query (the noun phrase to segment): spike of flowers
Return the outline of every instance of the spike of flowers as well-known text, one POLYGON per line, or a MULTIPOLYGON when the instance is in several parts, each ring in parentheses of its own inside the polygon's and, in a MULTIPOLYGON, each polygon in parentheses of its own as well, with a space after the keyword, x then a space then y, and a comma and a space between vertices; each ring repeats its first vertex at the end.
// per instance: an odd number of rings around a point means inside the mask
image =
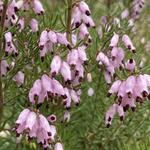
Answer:
POLYGON ((41 114, 39 112, 35 112, 27 108, 20 113, 20 114, 17 120, 16 121, 16 125, 15 130, 18 137, 24 133, 26 133, 28 135, 28 139, 30 140, 34 138, 38 139, 37 140, 37 143, 41 144, 44 148, 48 148, 54 140, 55 134, 56 136, 56 131, 55 126, 49 124, 47 119, 41 114))
MULTIPOLYGON (((115 95, 115 102, 109 109, 106 113, 105 119, 105 123, 107 127, 109 127, 115 114, 118 113, 120 120, 123 120, 125 116, 125 113, 130 107, 132 111, 135 111, 137 101, 138 102, 143 103, 143 102, 147 97, 149 100, 150 96, 149 86, 150 80, 150 75, 146 74, 136 73, 136 63, 134 59, 133 58, 129 59, 125 62, 125 54, 124 50, 120 47, 118 47, 119 39, 119 35, 121 38, 121 35, 116 34, 115 33, 111 39, 110 44, 111 49, 109 54, 108 56, 102 52, 99 52, 96 59, 102 69, 104 65, 104 73, 105 79, 108 84, 112 84, 110 88, 108 92, 108 97, 112 95, 115 95), (115 72, 121 69, 125 69, 124 70, 129 72, 129 73, 125 79, 118 79, 119 77, 115 74, 115 72), (115 81, 112 83, 112 79, 115 81)), ((125 46, 125 48, 129 49, 131 52, 135 52, 135 48, 131 40, 127 34, 122 35, 122 40, 125 46)))

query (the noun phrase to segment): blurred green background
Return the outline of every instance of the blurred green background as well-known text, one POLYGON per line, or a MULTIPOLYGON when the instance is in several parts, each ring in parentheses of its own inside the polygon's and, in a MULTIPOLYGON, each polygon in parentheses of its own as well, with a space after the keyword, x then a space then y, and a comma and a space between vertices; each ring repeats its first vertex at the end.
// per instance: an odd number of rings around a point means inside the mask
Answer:
MULTIPOLYGON (((47 109, 44 105, 40 111, 48 115, 52 113, 56 114, 58 118, 56 125, 58 129, 58 135, 64 145, 64 150, 137 150, 150 150, 150 102, 146 101, 142 104, 138 104, 136 111, 134 113, 130 111, 126 113, 125 121, 121 122, 119 121, 119 117, 115 117, 110 128, 108 130, 105 126, 104 117, 106 111, 113 102, 113 98, 106 98, 107 92, 109 87, 105 84, 102 72, 99 72, 97 63, 95 59, 99 46, 101 47, 105 42, 112 34, 106 33, 105 38, 99 39, 95 29, 91 29, 90 32, 93 39, 93 43, 88 50, 88 57, 90 58, 89 65, 92 71, 93 81, 92 83, 83 83, 82 86, 83 92, 80 106, 71 109, 71 118, 70 122, 63 124, 60 123, 60 119, 63 114, 63 108, 50 106, 47 109), (93 88, 95 92, 91 98, 86 94, 89 87, 93 88)), ((37 53, 31 51, 35 47, 34 42, 38 39, 38 35, 26 34, 26 30, 24 33, 18 33, 17 36, 22 43, 28 40, 30 47, 32 57, 33 53, 37 60, 34 70, 28 70, 24 67, 32 61, 26 57, 24 46, 20 44, 20 51, 22 51, 22 55, 17 58, 18 67, 8 73, 8 76, 3 79, 3 83, 5 83, 5 88, 4 115, 3 122, 0 129, 0 150, 7 150, 5 149, 14 150, 16 149, 21 150, 28 150, 41 149, 33 143, 28 143, 26 139, 23 139, 19 145, 16 145, 16 139, 15 134, 9 130, 14 126, 14 123, 23 107, 28 106, 28 91, 32 85, 35 79, 39 78, 38 69, 38 65, 42 68, 43 72, 48 71, 51 58, 49 55, 43 65, 40 60, 37 53), (18 88, 11 79, 14 74, 20 69, 24 71, 26 75, 26 83, 22 88, 18 88)), ((139 19, 136 23, 137 31, 136 36, 133 32, 129 32, 125 21, 121 21, 121 25, 124 29, 132 38, 134 44, 137 49, 137 53, 134 57, 139 63, 144 57, 145 61, 145 65, 143 71, 150 74, 150 63, 149 59, 150 55, 150 47, 147 51, 145 47, 150 40, 150 22, 148 22, 148 18, 150 18, 150 2, 147 0, 146 5, 141 14, 139 19), (143 36, 145 40, 144 43, 140 43, 143 36)), ((35 17, 39 19, 40 25, 40 31, 47 27, 61 31, 65 31, 65 29, 62 25, 62 21, 66 22, 66 18, 67 6, 65 0, 41 0, 46 10, 45 17, 38 17, 29 12, 30 13, 29 17, 35 17)), ((97 28, 100 24, 100 20, 101 16, 120 17, 122 11, 130 6, 132 0, 111 0, 111 4, 109 8, 107 5, 107 0, 86 0, 86 1, 91 9, 93 19, 96 22, 97 28)), ((113 31, 117 30, 115 27, 113 31)))

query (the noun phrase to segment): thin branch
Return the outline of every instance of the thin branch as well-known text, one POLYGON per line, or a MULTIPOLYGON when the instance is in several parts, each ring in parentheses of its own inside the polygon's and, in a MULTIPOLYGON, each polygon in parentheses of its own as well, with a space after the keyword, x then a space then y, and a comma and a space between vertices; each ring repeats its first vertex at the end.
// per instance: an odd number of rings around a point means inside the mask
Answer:
MULTIPOLYGON (((3 39, 4 25, 6 16, 7 6, 8 0, 6 0, 3 8, 2 17, 1 21, 0 34, 0 65, 1 67, 2 53, 3 43, 3 39)), ((0 124, 2 119, 3 113, 3 98, 4 100, 3 96, 2 81, 1 68, 0 71, 0 124)))
POLYGON ((72 0, 68 0, 68 12, 67 25, 67 38, 70 43, 71 41, 72 36, 71 33, 71 25, 72 11, 72 0))

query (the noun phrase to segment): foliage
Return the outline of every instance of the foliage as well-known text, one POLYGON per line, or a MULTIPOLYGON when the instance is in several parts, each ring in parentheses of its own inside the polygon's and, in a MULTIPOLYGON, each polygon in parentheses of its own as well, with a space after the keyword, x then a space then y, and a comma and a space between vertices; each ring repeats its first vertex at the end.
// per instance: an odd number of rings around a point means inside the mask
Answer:
MULTIPOLYGON (((150 137, 149 139, 150 131, 149 125, 150 119, 150 105, 149 101, 137 106, 136 113, 128 112, 124 121, 120 122, 117 116, 114 120, 112 126, 108 129, 105 127, 104 118, 105 113, 109 107, 113 103, 113 99, 106 97, 109 86, 105 84, 103 73, 99 72, 96 60, 96 54, 101 48, 105 46, 105 52, 109 45, 109 41, 115 31, 119 29, 115 26, 111 28, 111 32, 104 32, 104 36, 101 40, 95 29, 89 29, 94 43, 88 48, 87 52, 89 60, 88 64, 89 66, 87 72, 92 72, 93 83, 88 83, 86 82, 81 85, 83 92, 80 105, 71 109, 71 118, 70 122, 62 124, 60 119, 63 114, 63 110, 58 106, 53 107, 53 106, 46 104, 42 107, 40 111, 47 115, 55 112, 58 117, 56 124, 58 131, 59 137, 64 145, 65 150, 108 150, 129 150, 133 149, 140 150, 146 150, 150 149, 150 137), (89 87, 93 88, 95 92, 91 98, 86 94, 89 87)), ((12 150, 16 149, 27 150, 41 149, 34 143, 30 143, 30 145, 25 137, 20 144, 16 146, 16 138, 15 133, 10 130, 14 125, 15 121, 22 109, 30 105, 28 98, 28 93, 34 81, 40 77, 44 72, 48 72, 50 68, 49 65, 52 59, 51 55, 46 56, 44 63, 41 62, 39 57, 37 43, 40 33, 46 28, 50 28, 59 31, 65 31, 67 16, 67 2, 64 0, 50 0, 52 1, 44 0, 43 3, 46 14, 43 16, 35 16, 32 11, 25 14, 25 18, 37 18, 40 22, 39 26, 40 29, 38 33, 31 33, 27 27, 21 34, 14 26, 8 30, 15 34, 18 41, 18 47, 21 54, 16 58, 8 58, 9 63, 15 60, 17 65, 8 72, 7 76, 3 78, 4 98, 4 114, 0 130, 0 150, 4 150, 8 149, 12 150), (12 79, 12 77, 20 70, 25 73, 25 84, 19 89, 12 79), (26 49, 24 45, 25 41, 29 43, 29 49, 26 49), (25 67, 27 64, 32 65, 33 69, 28 69, 25 67), (34 57, 37 63, 32 64, 32 58, 34 57)), ((147 3, 141 14, 140 19, 136 22, 137 30, 136 35, 128 29, 126 20, 121 21, 121 32, 125 32, 131 36, 138 53, 134 57, 140 64, 141 57, 146 59, 144 67, 142 70, 147 73, 150 73, 149 64, 149 58, 150 56, 149 51, 145 51, 145 46, 148 42, 150 38, 150 34, 148 33, 150 26, 148 22, 148 18, 150 14, 150 3, 147 3), (140 43, 143 36, 145 39, 145 44, 140 43)), ((101 16, 108 15, 110 18, 119 17, 121 13, 125 8, 130 6, 130 0, 121 1, 117 0, 113 1, 109 9, 105 0, 88 0, 86 1, 91 9, 92 15, 97 26, 99 25, 101 16)))

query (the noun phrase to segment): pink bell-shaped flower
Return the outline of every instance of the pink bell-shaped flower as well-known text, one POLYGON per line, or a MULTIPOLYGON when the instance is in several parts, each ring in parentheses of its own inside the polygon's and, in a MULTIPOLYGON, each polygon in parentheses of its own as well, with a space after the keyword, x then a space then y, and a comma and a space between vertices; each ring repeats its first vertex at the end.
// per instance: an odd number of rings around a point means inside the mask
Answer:
POLYGON ((55 55, 52 60, 50 68, 51 68, 51 73, 52 77, 55 77, 59 72, 61 67, 62 61, 61 63, 61 59, 59 55, 55 55))
POLYGON ((133 52, 135 52, 135 47, 134 47, 132 42, 128 35, 124 34, 126 35, 123 35, 122 40, 124 43, 124 44, 126 47, 127 48, 133 52))
POLYGON ((38 25, 38 21, 37 20, 33 18, 33 20, 32 18, 29 24, 30 27, 32 32, 37 32, 39 30, 38 25))
POLYGON ((119 35, 115 33, 114 34, 112 38, 111 37, 110 47, 112 48, 117 46, 119 39, 119 35))
POLYGON ((72 79, 71 70, 71 69, 67 62, 63 61, 61 67, 60 72, 63 77, 65 81, 65 82, 70 83, 72 79))
POLYGON ((32 0, 32 6, 35 13, 39 15, 44 14, 44 12, 45 12, 41 2, 39 1, 41 0, 32 0))

